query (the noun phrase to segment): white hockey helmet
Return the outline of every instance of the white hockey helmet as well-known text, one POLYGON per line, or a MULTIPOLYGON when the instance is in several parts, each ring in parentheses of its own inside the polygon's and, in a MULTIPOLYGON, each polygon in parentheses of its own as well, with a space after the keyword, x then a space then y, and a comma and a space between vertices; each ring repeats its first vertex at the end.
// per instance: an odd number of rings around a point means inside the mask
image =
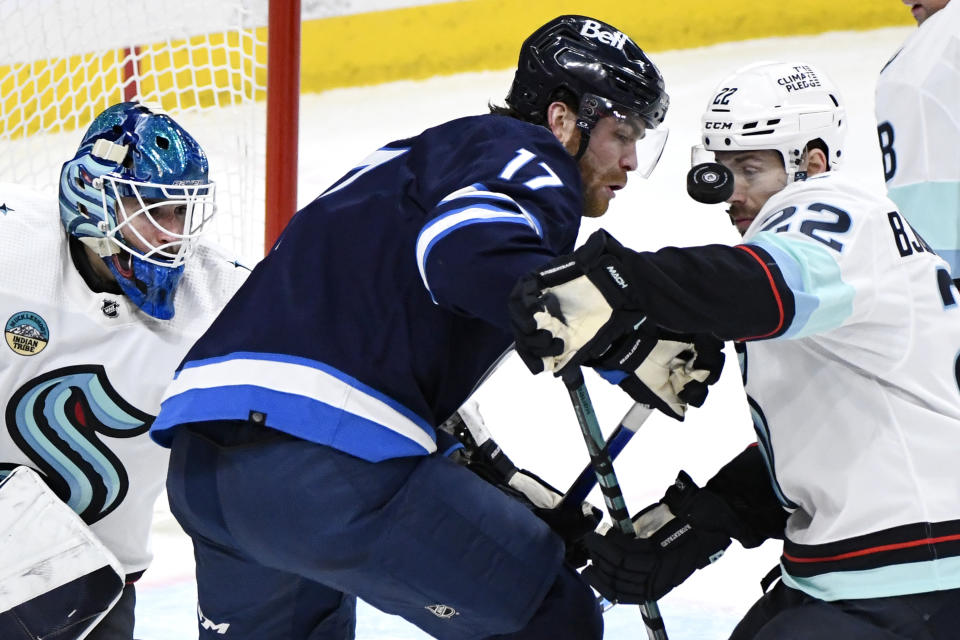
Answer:
POLYGON ((841 162, 846 124, 846 114, 840 94, 829 77, 811 65, 801 63, 761 62, 741 68, 720 82, 713 94, 701 121, 702 148, 708 151, 776 150, 782 155, 789 183, 806 176, 798 170, 805 149, 809 142, 819 139, 824 143, 829 167, 834 168, 841 162))

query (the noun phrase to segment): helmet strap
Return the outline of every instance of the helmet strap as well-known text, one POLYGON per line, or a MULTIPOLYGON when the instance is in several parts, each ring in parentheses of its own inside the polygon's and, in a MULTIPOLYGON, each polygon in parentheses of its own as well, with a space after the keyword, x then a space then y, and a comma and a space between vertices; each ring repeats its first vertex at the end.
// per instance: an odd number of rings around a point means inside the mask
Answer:
POLYGON ((578 149, 574 157, 575 160, 579 162, 585 153, 589 145, 590 135, 590 128, 585 126, 581 127, 578 121, 578 129, 580 132, 580 139, 578 149))
POLYGON ((88 255, 84 249, 85 239, 70 235, 68 239, 69 252, 74 266, 90 290, 99 293, 122 294, 122 290, 116 280, 107 278, 95 270, 88 255))

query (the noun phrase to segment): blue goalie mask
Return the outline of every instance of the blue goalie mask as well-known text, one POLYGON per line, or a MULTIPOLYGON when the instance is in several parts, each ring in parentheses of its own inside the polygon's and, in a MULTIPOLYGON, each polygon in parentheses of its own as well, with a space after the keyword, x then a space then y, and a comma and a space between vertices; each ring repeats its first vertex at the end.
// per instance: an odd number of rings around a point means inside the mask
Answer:
POLYGON ((204 226, 215 213, 214 184, 209 181, 207 156, 194 138, 168 116, 142 104, 127 102, 107 108, 93 122, 84 136, 74 158, 64 164, 61 173, 59 193, 61 220, 67 232, 95 251, 111 270, 123 292, 144 312, 159 319, 168 319, 174 316, 173 296, 182 274, 185 260, 193 250, 204 226))

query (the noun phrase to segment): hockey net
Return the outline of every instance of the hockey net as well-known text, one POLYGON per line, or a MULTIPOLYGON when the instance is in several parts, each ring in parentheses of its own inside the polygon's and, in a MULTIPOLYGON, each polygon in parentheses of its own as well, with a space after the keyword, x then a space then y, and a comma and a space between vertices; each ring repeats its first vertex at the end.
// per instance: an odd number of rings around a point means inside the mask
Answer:
POLYGON ((117 102, 133 99, 160 105, 198 140, 209 156, 211 177, 217 184, 218 212, 209 231, 213 240, 250 262, 263 255, 264 226, 268 0, 11 0, 0 3, 0 181, 29 185, 56 195, 61 164, 74 155, 82 134, 98 112, 117 102))

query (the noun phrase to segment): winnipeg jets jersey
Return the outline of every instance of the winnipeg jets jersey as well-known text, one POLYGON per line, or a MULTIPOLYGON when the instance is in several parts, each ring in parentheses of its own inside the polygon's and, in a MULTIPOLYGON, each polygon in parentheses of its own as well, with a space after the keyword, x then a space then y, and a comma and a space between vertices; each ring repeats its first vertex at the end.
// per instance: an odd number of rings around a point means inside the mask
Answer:
POLYGON ((926 245, 890 200, 868 193, 841 174, 826 173, 788 187, 770 199, 744 236, 744 248, 759 247, 773 258, 793 296, 793 309, 774 338, 739 344, 742 371, 754 423, 780 499, 793 512, 788 520, 783 561, 785 583, 823 599, 878 597, 960 587, 960 476, 957 472, 957 452, 960 448, 960 295, 952 283, 947 264, 926 245))
POLYGON ((37 469, 48 483, 84 520, 131 574, 145 569, 150 561, 149 537, 153 507, 165 481, 167 452, 148 439, 147 431, 160 406, 160 398, 181 358, 239 285, 245 272, 202 245, 189 261, 175 297, 175 318, 164 322, 143 314, 123 296, 90 291, 71 260, 67 239, 60 222, 56 193, 40 195, 16 185, 0 185, 0 319, 4 324, 5 345, 0 346, 0 397, 5 422, 0 432, 0 476, 21 464, 37 469))
POLYGON ((901 212, 926 241, 951 264, 954 277, 960 277, 960 117, 957 112, 960 101, 960 2, 952 2, 929 18, 911 34, 901 49, 881 71, 876 88, 876 114, 885 175, 890 197, 897 203, 901 212))
POLYGON ((240 291, 188 355, 169 390, 150 434, 161 444, 169 443, 176 425, 203 420, 252 420, 370 461, 431 453, 437 449, 435 427, 449 417, 467 398, 487 370, 512 343, 507 304, 512 287, 520 276, 574 247, 582 206, 580 178, 575 161, 548 129, 501 116, 485 115, 455 120, 379 149, 294 217, 269 255, 258 265, 240 291))

